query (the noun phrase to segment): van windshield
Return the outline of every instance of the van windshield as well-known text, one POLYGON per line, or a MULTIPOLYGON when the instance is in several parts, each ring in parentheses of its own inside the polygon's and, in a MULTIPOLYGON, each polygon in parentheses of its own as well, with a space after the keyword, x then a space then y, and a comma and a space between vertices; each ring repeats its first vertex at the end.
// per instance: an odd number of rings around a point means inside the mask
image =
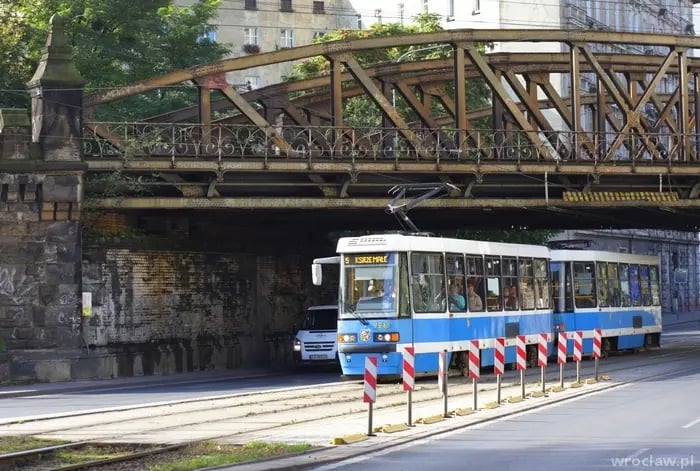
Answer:
POLYGON ((307 312, 302 325, 301 330, 337 330, 337 309, 318 309, 316 310, 309 310, 307 312))

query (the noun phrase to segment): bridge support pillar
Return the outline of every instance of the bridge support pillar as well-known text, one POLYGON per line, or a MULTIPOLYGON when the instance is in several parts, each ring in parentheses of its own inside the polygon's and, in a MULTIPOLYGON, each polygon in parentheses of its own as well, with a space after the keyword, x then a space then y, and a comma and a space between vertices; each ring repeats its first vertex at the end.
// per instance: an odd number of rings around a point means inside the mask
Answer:
POLYGON ((61 381, 72 379, 76 361, 86 353, 81 348, 81 263, 82 251, 80 213, 84 167, 82 160, 82 80, 72 60, 72 52, 65 39, 62 18, 54 16, 51 21, 51 30, 39 65, 28 87, 31 98, 31 120, 26 110, 0 110, 0 380, 61 381))

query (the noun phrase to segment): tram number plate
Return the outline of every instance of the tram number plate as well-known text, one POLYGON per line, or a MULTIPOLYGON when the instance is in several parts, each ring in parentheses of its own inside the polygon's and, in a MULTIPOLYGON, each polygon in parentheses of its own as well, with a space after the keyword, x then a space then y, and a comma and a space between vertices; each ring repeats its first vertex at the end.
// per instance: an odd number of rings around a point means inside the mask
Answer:
POLYGON ((325 355, 310 355, 310 359, 313 360, 327 359, 327 356, 325 355))

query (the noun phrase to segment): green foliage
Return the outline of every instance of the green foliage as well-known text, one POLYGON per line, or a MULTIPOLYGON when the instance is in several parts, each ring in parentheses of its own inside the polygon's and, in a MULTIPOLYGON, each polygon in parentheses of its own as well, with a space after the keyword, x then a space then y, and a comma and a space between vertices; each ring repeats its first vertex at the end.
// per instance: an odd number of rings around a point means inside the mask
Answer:
MULTIPOLYGON (((439 14, 423 13, 414 17, 414 24, 406 26, 396 23, 374 24, 369 30, 352 30, 344 29, 333 31, 315 41, 319 43, 324 42, 367 38, 442 31, 439 14)), ((354 56, 359 64, 364 67, 377 64, 436 59, 445 59, 453 56, 450 44, 422 44, 424 45, 395 47, 354 52, 354 56)), ((347 124, 355 128, 376 128, 382 126, 382 114, 378 105, 368 96, 352 97, 344 101, 344 118, 347 124)), ((301 80, 325 74, 330 71, 330 63, 323 56, 314 57, 295 65, 284 80, 290 81, 301 80)), ((467 108, 472 109, 484 106, 490 101, 490 91, 483 80, 472 79, 467 82, 467 108)), ((417 117, 403 97, 397 92, 395 97, 395 107, 407 122, 417 121, 417 117)), ((439 103, 433 102, 434 114, 448 114, 439 103)), ((454 85, 450 84, 446 86, 446 94, 454 98, 454 85)))
MULTIPOLYGON (((66 38, 74 48, 76 65, 86 82, 86 92, 101 88, 119 86, 179 69, 220 59, 229 51, 226 46, 202 38, 215 29, 209 21, 216 16, 220 0, 200 0, 185 8, 176 7, 172 0, 153 0, 145 2, 135 2, 131 0, 15 0, 11 2, 0 2, 0 87, 17 92, 0 94, 0 107, 27 106, 28 96, 24 90, 37 65, 48 34, 50 17, 57 13, 66 18, 66 38)), ((98 111, 97 120, 122 120, 156 113, 161 109, 190 103, 194 94, 192 90, 167 89, 141 99, 110 106, 98 111)))
POLYGON ((151 192, 147 185, 148 181, 155 181, 156 176, 147 177, 133 177, 121 171, 115 171, 107 173, 89 175, 85 183, 85 193, 87 198, 102 197, 108 197, 141 196, 149 194, 151 192))

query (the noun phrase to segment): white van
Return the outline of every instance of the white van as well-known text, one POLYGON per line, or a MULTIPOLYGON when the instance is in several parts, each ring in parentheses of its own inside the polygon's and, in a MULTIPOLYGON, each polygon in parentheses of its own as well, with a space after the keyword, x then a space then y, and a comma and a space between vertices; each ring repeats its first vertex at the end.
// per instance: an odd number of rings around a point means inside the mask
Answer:
POLYGON ((299 331, 296 334, 293 344, 294 361, 297 366, 337 362, 337 325, 338 309, 337 305, 309 306, 299 331))

